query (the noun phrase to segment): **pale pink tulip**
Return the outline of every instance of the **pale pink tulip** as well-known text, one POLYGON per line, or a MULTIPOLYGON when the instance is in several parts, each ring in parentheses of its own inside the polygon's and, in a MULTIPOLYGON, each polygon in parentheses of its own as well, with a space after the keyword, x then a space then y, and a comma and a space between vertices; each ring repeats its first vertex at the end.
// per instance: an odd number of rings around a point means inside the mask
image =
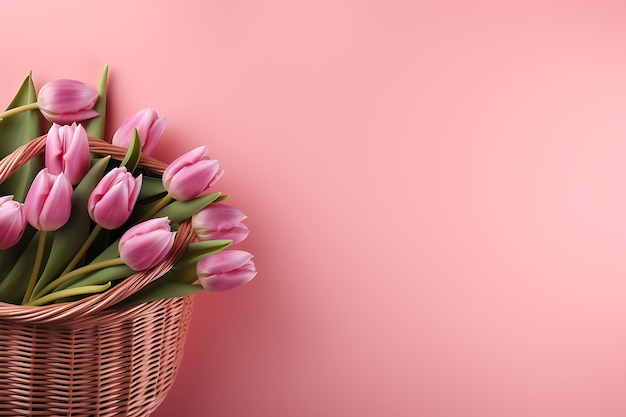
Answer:
POLYGON ((154 267, 166 257, 173 245, 176 232, 170 231, 170 220, 166 217, 161 217, 148 220, 138 224, 126 231, 120 240, 118 248, 119 248, 120 257, 124 263, 134 270, 139 271, 154 267))
POLYGON ((13 195, 0 197, 0 250, 4 250, 17 244, 23 235, 26 227, 27 221, 25 216, 23 204, 13 200, 13 195))
POLYGON ((68 124, 74 122, 79 122, 99 115, 93 108, 99 96, 99 93, 84 83, 76 80, 62 79, 57 79, 46 84, 40 89, 38 99, 39 108, 44 117, 52 122, 62 124, 68 124))
POLYGON ((71 200, 73 188, 68 178, 63 173, 57 174, 50 174, 45 167, 37 174, 32 183, 25 200, 24 205, 26 219, 35 229, 46 231, 53 231, 63 226, 69 219, 71 212, 71 200))
POLYGON ((55 123, 51 126, 46 139, 45 164, 49 173, 54 174, 64 173, 73 185, 78 184, 89 170, 90 166, 90 152, 87 134, 82 125, 74 123, 71 125, 60 126, 55 123))
POLYGON ((222 203, 213 203, 192 216, 192 226, 199 240, 203 241, 221 239, 232 240, 235 245, 244 240, 248 234, 248 228, 241 222, 248 217, 238 209, 222 203))
POLYGON ((222 176, 223 170, 219 168, 219 164, 217 160, 210 159, 208 155, 206 146, 202 146, 186 153, 175 160, 165 169, 162 179, 165 188, 171 196, 177 200, 184 201, 198 197, 207 193, 208 189, 222 176))
POLYGON ((147 154, 151 154, 165 129, 166 123, 166 117, 159 117, 154 108, 146 108, 132 115, 125 120, 114 134, 112 140, 112 144, 122 147, 128 148, 132 141, 135 127, 136 128, 142 145, 142 153, 147 154))
POLYGON ((208 256, 197 262, 197 275, 202 286, 209 291, 225 291, 242 285, 253 279, 256 274, 256 269, 250 253, 239 250, 225 250, 216 254, 208 256))
POLYGON ((90 217, 99 225, 105 229, 112 230, 122 226, 129 218, 135 206, 142 184, 142 174, 136 178, 124 167, 114 168, 105 175, 91 193, 88 200, 87 207, 90 217))

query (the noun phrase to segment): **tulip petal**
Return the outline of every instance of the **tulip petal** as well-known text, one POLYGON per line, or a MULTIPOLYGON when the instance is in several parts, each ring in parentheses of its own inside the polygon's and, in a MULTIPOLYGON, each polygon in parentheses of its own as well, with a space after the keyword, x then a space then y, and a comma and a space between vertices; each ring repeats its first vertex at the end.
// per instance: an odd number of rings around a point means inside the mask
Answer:
POLYGON ((99 95, 96 91, 80 81, 65 79, 57 79, 46 84, 40 89, 39 96, 40 106, 51 109, 50 111, 56 113, 69 113, 87 107, 93 107, 99 95))
POLYGON ((127 265, 133 269, 138 271, 150 268, 156 265, 166 256, 173 245, 175 236, 175 232, 167 232, 167 234, 162 234, 158 236, 151 234, 136 236, 133 240, 131 244, 126 243, 120 251, 120 255, 127 265))
POLYGON ((78 184, 90 168, 90 154, 88 140, 86 132, 82 126, 76 124, 60 126, 55 123, 50 128, 46 141, 45 163, 49 173, 54 174, 65 173, 73 185, 78 184))
POLYGON ((162 261, 169 252, 173 245, 176 232, 170 232, 169 219, 165 218, 157 218, 140 223, 130 228, 121 238, 118 247, 120 256, 126 265, 135 270, 142 270, 150 268, 162 261))
POLYGON ((213 203, 192 216, 192 226, 198 239, 202 241, 216 239, 227 239, 232 240, 235 245, 244 240, 248 234, 248 228, 241 222, 248 217, 238 209, 222 203, 213 203))
POLYGON ((125 167, 114 168, 105 175, 95 188, 91 194, 88 201, 88 211, 91 218, 102 227, 109 230, 116 229, 125 223, 131 215, 137 200, 141 186, 142 176, 134 178, 132 174, 127 171, 125 167))
POLYGON ((225 250, 225 251, 209 256, 199 261, 198 264, 199 276, 202 275, 204 276, 218 274, 230 271, 241 267, 251 260, 253 255, 245 251, 239 250, 225 250))
POLYGON ((220 231, 232 229, 240 224, 240 223, 248 217, 237 208, 221 203, 213 203, 197 213, 192 218, 192 224, 195 229, 201 228, 207 231, 220 231))
POLYGON ((148 139, 146 140, 144 152, 148 155, 152 153, 165 130, 167 121, 166 117, 159 117, 152 125, 148 133, 148 139))
POLYGON ((54 174, 60 174, 63 170, 62 161, 63 151, 59 132, 60 126, 54 122, 47 133, 45 153, 45 165, 49 173, 54 174))
POLYGON ((112 142, 113 144, 121 147, 128 148, 132 141, 134 129, 136 128, 142 145, 142 152, 145 154, 151 154, 159 140, 165 128, 165 117, 159 118, 157 112, 152 108, 146 108, 137 112, 125 119, 113 135, 112 142))
POLYGON ((199 278, 199 281, 206 290, 217 292, 230 290, 247 283, 255 277, 256 271, 248 269, 242 269, 238 270, 232 271, 206 277, 199 278))
POLYGON ((71 198, 73 190, 72 185, 67 177, 62 173, 57 175, 53 182, 47 198, 44 202, 40 215, 40 222, 43 230, 51 231, 56 230, 62 226, 68 221, 71 214, 71 198))
POLYGON ((208 188, 213 178, 219 171, 219 162, 216 160, 200 160, 196 164, 183 167, 171 178, 168 191, 176 200, 188 200, 202 195, 208 188))
POLYGON ((12 200, 13 196, 4 196, 0 198, 0 249, 3 250, 7 249, 17 244, 22 237, 26 228, 26 217, 25 219, 23 204, 12 200))
POLYGON ((31 225, 39 230, 53 231, 59 228, 67 222, 71 213, 71 206, 72 186, 68 178, 62 173, 57 175, 49 174, 45 167, 35 178, 28 193, 24 204, 26 218, 31 225))
POLYGON ((186 166, 191 165, 203 159, 208 158, 207 153, 207 146, 200 146, 184 154, 172 162, 165 170, 163 174, 163 178, 164 182, 169 181, 174 174, 181 169, 186 166))
POLYGON ((240 224, 240 225, 228 230, 218 231, 203 234, 196 232, 198 239, 203 241, 206 240, 232 240, 233 245, 237 244, 241 242, 247 238, 249 234, 249 229, 244 224, 240 224))
POLYGON ((61 124, 68 124, 75 121, 80 121, 97 116, 99 114, 92 108, 99 96, 98 92, 80 81, 63 79, 59 79, 50 82, 46 84, 40 89, 38 102, 41 113, 50 121, 61 124))

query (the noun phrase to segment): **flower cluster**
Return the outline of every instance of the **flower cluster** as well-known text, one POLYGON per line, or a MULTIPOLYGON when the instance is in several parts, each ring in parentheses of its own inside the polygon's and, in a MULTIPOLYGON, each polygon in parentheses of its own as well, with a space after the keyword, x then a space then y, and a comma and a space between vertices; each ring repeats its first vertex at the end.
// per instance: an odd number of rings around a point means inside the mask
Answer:
POLYGON ((33 141, 41 132, 46 136, 44 156, 41 160, 33 159, 0 186, 0 301, 36 305, 74 300, 79 297, 103 291, 135 273, 155 267, 165 259, 173 247, 178 227, 183 222, 189 222, 197 237, 172 270, 135 295, 136 302, 187 294, 203 288, 212 291, 228 290, 250 281, 257 273, 250 253, 226 247, 244 241, 249 232, 243 221, 247 218, 241 211, 222 202, 226 197, 211 190, 223 173, 218 161, 209 157, 206 146, 201 146, 182 155, 165 167, 160 174, 142 166, 140 161, 153 152, 165 129, 166 117, 160 117, 153 108, 146 108, 128 117, 114 133, 108 146, 122 150, 122 156, 96 154, 90 146, 91 141, 103 138, 107 72, 105 68, 98 91, 79 81, 62 79, 49 82, 40 89, 37 99, 28 101, 27 97, 33 97, 34 85, 29 75, 7 112, 0 113, 0 145, 10 147, 0 150, 4 156, 33 141), (29 126, 24 132, 36 132, 18 138, 20 142, 2 141, 4 135, 13 134, 16 125, 29 126), (47 131, 40 132, 37 109, 51 125, 47 131))

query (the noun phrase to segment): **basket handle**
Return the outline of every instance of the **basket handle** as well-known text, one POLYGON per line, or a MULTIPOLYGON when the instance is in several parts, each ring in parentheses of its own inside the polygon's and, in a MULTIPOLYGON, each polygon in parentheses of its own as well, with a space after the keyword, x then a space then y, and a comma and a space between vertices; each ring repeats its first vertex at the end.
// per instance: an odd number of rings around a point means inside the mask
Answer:
MULTIPOLYGON (((190 220, 188 219, 180 224, 172 248, 164 260, 153 268, 132 275, 110 289, 102 293, 92 295, 77 301, 41 306, 24 306, 5 303, 0 303, 0 319, 23 323, 53 323, 66 321, 94 314, 118 303, 168 272, 173 267, 195 237, 190 220)), ((0 184, 32 158, 44 151, 46 135, 43 135, 20 147, 0 161, 0 184)), ((100 139, 89 137, 90 151, 100 154, 110 155, 115 159, 122 159, 126 153, 126 149, 111 144, 100 139)), ((143 168, 161 174, 168 165, 148 155, 142 155, 138 164, 143 168)))
MULTIPOLYGON (((19 147, 0 161, 0 184, 8 178, 15 172, 34 157, 42 153, 45 149, 47 134, 44 134, 19 147)), ((128 149, 114 145, 103 140, 89 136, 88 138, 90 151, 102 155, 110 155, 113 159, 122 160, 125 156, 128 149)), ((167 164, 149 155, 142 154, 139 161, 138 166, 161 175, 167 166, 167 164)))

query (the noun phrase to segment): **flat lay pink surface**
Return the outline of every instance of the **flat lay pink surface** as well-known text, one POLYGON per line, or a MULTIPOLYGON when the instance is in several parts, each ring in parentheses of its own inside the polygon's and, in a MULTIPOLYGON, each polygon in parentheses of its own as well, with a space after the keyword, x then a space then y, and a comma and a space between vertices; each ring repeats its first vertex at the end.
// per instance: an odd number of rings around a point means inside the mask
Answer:
POLYGON ((0 20, 0 34, 3 39, 0 92, 5 107, 30 69, 38 87, 55 78, 75 78, 96 86, 103 64, 110 64, 109 98, 114 105, 108 120, 108 135, 130 114, 150 105, 168 119, 167 128, 153 155, 166 160, 203 144, 226 171, 215 187, 231 196, 231 203, 248 215, 249 238, 237 246, 254 254, 258 275, 251 283, 227 293, 198 293, 182 366, 170 395, 153 416, 286 417, 354 416, 441 417, 623 417, 626 413, 626 30, 626 6, 616 1, 543 2, 387 1, 95 1, 61 0, 53 2, 5 2, 0 20))

